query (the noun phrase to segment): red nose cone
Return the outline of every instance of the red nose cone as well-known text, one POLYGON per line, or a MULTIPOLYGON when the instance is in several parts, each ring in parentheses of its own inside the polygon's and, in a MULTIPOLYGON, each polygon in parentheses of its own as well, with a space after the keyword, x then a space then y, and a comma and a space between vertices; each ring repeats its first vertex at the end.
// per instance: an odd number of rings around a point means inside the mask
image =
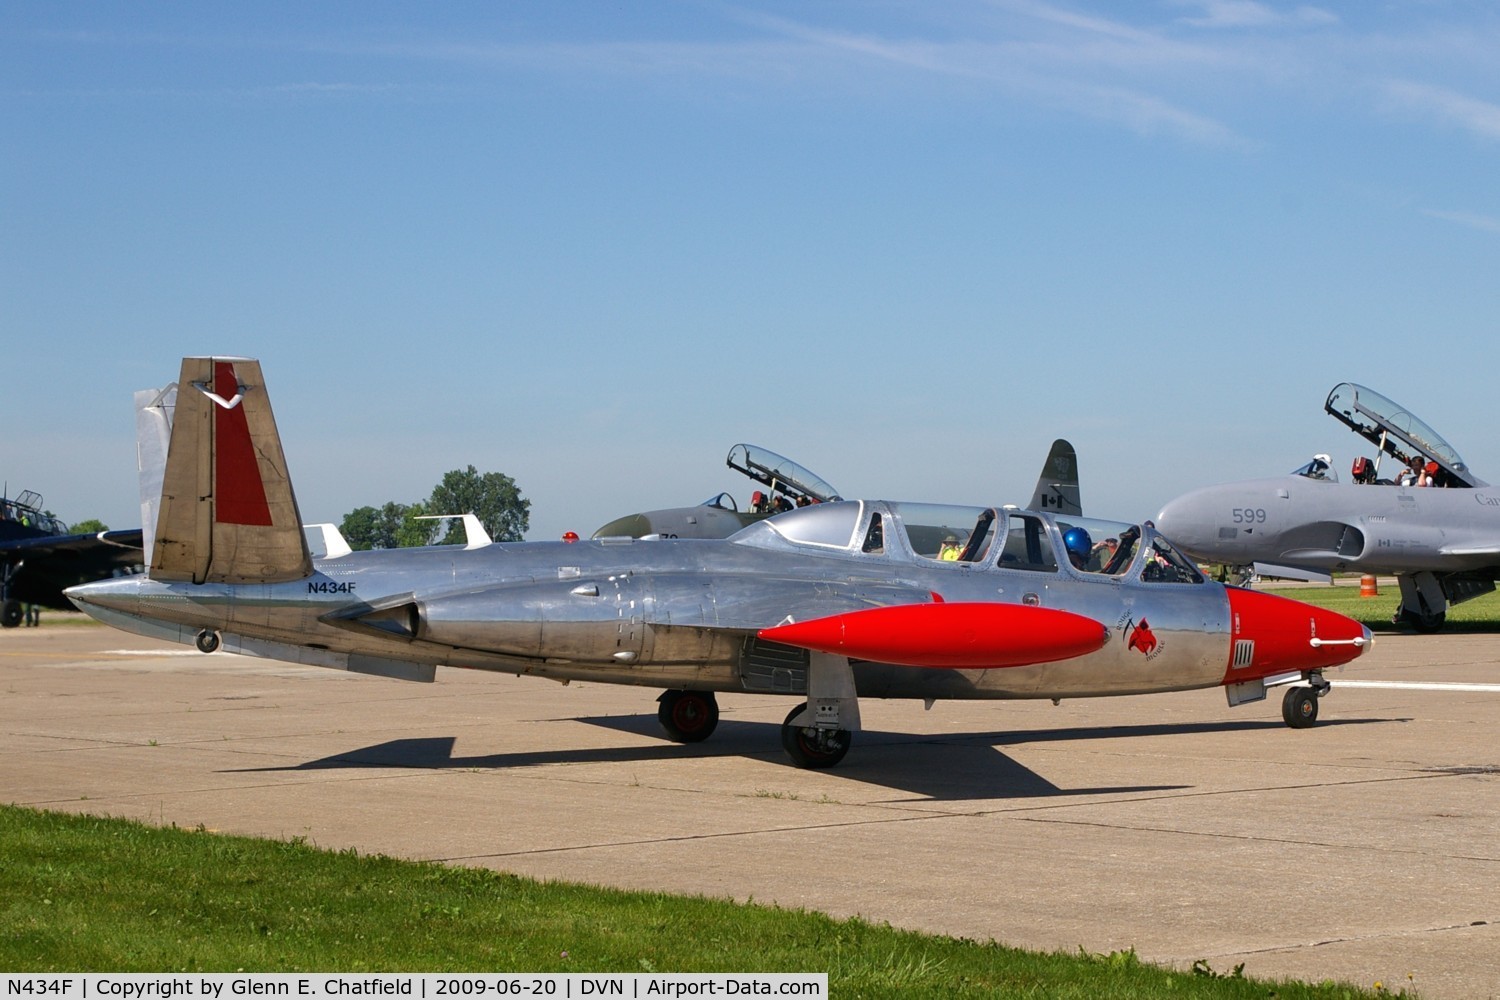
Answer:
POLYGON ((1105 644, 1109 634, 1101 622, 1069 612, 1030 606, 987 603, 932 603, 873 608, 760 630, 760 638, 843 656, 911 666, 960 669, 997 668, 1064 660, 1098 650, 1105 644))
POLYGON ((1231 645, 1225 679, 1225 684, 1295 671, 1309 671, 1347 663, 1360 656, 1372 641, 1370 631, 1359 623, 1340 614, 1283 597, 1232 587, 1227 589, 1231 613, 1231 645))

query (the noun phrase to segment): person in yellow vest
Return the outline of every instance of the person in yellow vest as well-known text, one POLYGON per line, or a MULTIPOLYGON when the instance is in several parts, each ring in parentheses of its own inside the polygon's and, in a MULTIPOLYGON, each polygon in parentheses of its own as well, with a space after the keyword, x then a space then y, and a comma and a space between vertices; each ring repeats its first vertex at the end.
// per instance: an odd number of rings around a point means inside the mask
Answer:
POLYGON ((958 561, 961 551, 956 535, 948 534, 941 544, 937 557, 939 561, 958 561))

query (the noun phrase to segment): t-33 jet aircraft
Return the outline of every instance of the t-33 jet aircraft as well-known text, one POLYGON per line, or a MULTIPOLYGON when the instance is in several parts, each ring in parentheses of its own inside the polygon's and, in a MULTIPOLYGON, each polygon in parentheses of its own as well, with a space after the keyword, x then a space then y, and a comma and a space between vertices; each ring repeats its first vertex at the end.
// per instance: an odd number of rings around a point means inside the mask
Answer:
POLYGON ((1500 567, 1500 492, 1475 476, 1453 448, 1428 425, 1391 400, 1363 386, 1342 382, 1329 393, 1324 409, 1377 448, 1376 458, 1357 457, 1352 464, 1350 482, 1341 482, 1328 457, 1321 455, 1289 475, 1212 486, 1187 493, 1163 506, 1155 523, 1196 560, 1254 568, 1265 575, 1353 573, 1397 575, 1402 601, 1396 617, 1422 632, 1437 631, 1445 620, 1447 607, 1494 590, 1500 567))
POLYGON ((1370 640, 1370 631, 1348 618, 1287 599, 1210 583, 1149 525, 1109 525, 1019 509, 845 500, 802 507, 750 525, 727 539, 628 539, 445 546, 310 556, 259 364, 242 358, 185 358, 170 418, 164 393, 136 395, 141 425, 171 426, 164 470, 142 467, 150 562, 147 575, 70 589, 72 600, 98 619, 129 631, 199 646, 410 680, 432 681, 438 665, 661 688, 659 721, 675 742, 702 741, 717 725, 719 692, 780 694, 796 700, 782 727, 784 749, 802 767, 829 767, 843 758, 860 724, 859 698, 960 699, 1067 698, 1225 687, 1231 705, 1265 698, 1268 687, 1288 685, 1283 714, 1291 727, 1311 726, 1328 685, 1322 671, 1358 658, 1370 640))
POLYGON ((841 500, 835 488, 802 466, 763 447, 742 443, 733 446, 726 459, 726 466, 741 473, 759 486, 750 494, 748 505, 742 511, 731 493, 722 492, 696 506, 651 510, 616 518, 597 529, 591 537, 678 538, 724 538, 755 522, 794 507, 841 500))
MULTIPOLYGON (((748 507, 741 511, 732 495, 724 491, 696 506, 651 510, 619 517, 598 528, 591 537, 680 538, 724 538, 755 522, 796 507, 841 500, 834 487, 800 465, 762 447, 743 443, 732 446, 725 463, 763 488, 750 494, 748 507)), ((1077 515, 1082 513, 1076 452, 1068 441, 1054 440, 1035 488, 1029 509, 1077 515)))

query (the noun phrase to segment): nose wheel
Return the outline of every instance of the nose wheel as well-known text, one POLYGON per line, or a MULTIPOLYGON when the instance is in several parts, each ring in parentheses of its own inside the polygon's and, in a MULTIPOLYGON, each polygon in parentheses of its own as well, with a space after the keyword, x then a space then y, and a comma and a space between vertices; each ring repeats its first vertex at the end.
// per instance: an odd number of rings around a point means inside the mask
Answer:
POLYGON ((1320 696, 1327 688, 1326 681, 1322 691, 1311 687, 1296 686, 1288 688, 1283 697, 1282 712, 1285 724, 1293 729, 1311 728, 1317 720, 1320 696))

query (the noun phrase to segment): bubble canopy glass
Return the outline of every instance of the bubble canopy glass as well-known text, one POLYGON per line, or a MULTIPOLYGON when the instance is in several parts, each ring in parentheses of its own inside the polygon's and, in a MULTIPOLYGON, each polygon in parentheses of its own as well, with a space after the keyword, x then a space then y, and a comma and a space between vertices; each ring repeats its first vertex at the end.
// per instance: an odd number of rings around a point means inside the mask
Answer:
POLYGON ((1353 383, 1339 383, 1331 392, 1325 404, 1325 410, 1360 435, 1402 461, 1409 461, 1415 453, 1437 463, 1469 486, 1483 485, 1471 475, 1465 463, 1455 450, 1430 426, 1400 405, 1375 391, 1353 383))
POLYGON ((773 491, 796 497, 805 495, 820 502, 829 502, 841 499, 834 487, 797 463, 759 446, 742 443, 733 446, 726 460, 728 466, 765 485, 773 491))

